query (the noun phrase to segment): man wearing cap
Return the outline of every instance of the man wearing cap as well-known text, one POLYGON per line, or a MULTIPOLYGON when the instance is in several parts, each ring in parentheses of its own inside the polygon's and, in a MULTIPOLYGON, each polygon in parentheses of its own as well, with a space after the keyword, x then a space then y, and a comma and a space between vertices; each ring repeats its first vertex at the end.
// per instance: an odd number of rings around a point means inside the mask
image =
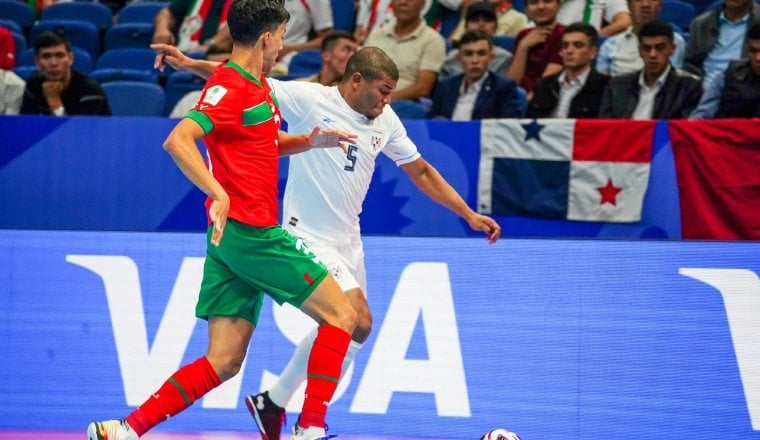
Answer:
MULTIPOLYGON (((497 27, 497 11, 495 6, 491 3, 487 1, 477 1, 469 6, 465 15, 465 31, 477 30, 492 36, 496 33, 497 27)), ((508 68, 512 58, 512 53, 500 46, 494 45, 492 51, 493 55, 493 59, 489 65, 488 70, 501 75, 508 68)), ((439 76, 439 80, 463 73, 462 66, 458 59, 459 48, 454 48, 448 52, 440 71, 439 76)))

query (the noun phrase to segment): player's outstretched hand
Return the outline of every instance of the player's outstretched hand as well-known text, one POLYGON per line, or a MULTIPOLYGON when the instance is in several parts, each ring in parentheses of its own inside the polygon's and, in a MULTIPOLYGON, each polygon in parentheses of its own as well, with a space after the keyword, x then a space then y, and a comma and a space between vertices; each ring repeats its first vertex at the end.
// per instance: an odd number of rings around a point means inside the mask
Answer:
POLYGON ((150 48, 156 52, 156 56, 154 62, 154 67, 162 72, 163 72, 167 64, 176 70, 186 70, 191 59, 174 46, 162 43, 150 44, 150 48))
POLYGON ((230 198, 225 194, 224 197, 212 201, 209 210, 209 215, 213 223, 213 228, 211 240, 212 244, 216 246, 220 244, 222 238, 230 207, 230 198))
POLYGON ((339 130, 327 128, 323 128, 319 126, 315 126, 309 137, 309 143, 312 148, 329 148, 340 147, 344 152, 348 152, 348 145, 355 143, 358 135, 339 130))
POLYGON ((489 217, 476 213, 468 222, 470 226, 473 230, 479 230, 485 232, 490 245, 494 243, 501 237, 501 228, 496 221, 489 217))

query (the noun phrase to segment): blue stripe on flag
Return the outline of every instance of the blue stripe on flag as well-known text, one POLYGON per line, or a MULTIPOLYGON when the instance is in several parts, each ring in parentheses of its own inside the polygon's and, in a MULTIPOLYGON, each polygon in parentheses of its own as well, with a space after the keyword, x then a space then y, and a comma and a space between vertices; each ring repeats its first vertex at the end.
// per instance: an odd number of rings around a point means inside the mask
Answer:
POLYGON ((567 214, 568 188, 570 166, 570 161, 553 161, 503 158, 494 158, 492 185, 492 213, 498 215, 515 215, 559 219, 565 219, 567 214))

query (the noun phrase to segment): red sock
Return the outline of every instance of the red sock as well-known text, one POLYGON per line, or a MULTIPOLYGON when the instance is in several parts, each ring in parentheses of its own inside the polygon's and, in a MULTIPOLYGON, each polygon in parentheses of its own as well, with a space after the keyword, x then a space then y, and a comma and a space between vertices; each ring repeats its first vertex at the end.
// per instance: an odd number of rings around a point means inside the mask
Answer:
POLYGON ((339 382, 342 366, 351 338, 350 334, 336 327, 326 324, 319 327, 318 333, 310 352, 307 369, 307 383, 304 403, 298 424, 305 429, 311 426, 325 427, 325 417, 327 410, 327 406, 332 398, 339 382))
POLYGON ((177 414, 190 406, 198 399, 214 388, 221 384, 221 381, 206 357, 204 356, 178 370, 147 400, 127 417, 126 421, 140 437, 151 428, 177 414))

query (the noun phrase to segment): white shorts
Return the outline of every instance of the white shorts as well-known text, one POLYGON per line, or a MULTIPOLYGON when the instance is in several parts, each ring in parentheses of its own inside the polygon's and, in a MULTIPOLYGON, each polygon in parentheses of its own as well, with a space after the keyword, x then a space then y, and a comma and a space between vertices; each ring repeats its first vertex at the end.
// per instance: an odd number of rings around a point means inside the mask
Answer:
POLYGON ((307 246, 325 265, 336 280, 343 291, 359 288, 366 294, 366 272, 364 262, 364 254, 362 241, 358 240, 352 243, 344 245, 331 245, 301 237, 307 246))

